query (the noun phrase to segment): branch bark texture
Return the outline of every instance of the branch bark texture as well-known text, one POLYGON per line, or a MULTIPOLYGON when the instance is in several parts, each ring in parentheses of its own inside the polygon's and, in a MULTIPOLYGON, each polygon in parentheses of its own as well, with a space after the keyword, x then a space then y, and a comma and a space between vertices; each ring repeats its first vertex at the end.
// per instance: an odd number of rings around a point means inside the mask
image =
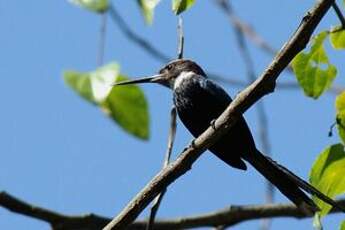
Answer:
POLYGON ((121 212, 118 216, 113 219, 104 229, 106 230, 115 229, 124 229, 132 223, 137 217, 158 194, 179 177, 188 171, 201 154, 217 140, 222 135, 228 131, 235 123, 241 114, 257 101, 265 95, 274 91, 276 80, 280 74, 284 69, 299 52, 305 48, 314 30, 334 2, 334 0, 325 0, 317 2, 315 6, 304 16, 298 28, 286 44, 282 48, 262 75, 253 83, 240 93, 224 112, 215 122, 213 127, 209 127, 206 131, 193 141, 193 143, 184 151, 181 154, 176 161, 172 163, 165 169, 160 172, 145 186, 121 212))
MULTIPOLYGON (((228 227, 245 221, 269 217, 281 217, 304 218, 310 217, 298 209, 295 205, 289 204, 273 204, 271 205, 256 205, 232 206, 219 210, 213 212, 200 215, 183 217, 174 219, 156 220, 152 230, 180 229, 188 229, 202 227, 213 227, 221 226, 228 227)), ((100 230, 112 219, 93 214, 81 215, 66 215, 34 205, 25 202, 5 192, 0 192, 0 205, 10 211, 17 213, 43 221, 49 223, 54 230, 100 230)), ((127 227, 128 230, 145 230, 148 221, 136 221, 127 227)), ((340 205, 345 205, 345 199, 336 201, 340 205)), ((336 213, 340 210, 332 209, 329 213, 336 213)))

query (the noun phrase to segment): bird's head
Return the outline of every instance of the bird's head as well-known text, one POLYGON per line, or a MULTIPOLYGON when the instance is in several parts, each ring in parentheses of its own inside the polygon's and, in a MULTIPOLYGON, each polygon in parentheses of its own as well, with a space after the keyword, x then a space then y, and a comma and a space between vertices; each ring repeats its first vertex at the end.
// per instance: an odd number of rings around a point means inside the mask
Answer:
POLYGON ((195 74, 206 77, 206 75, 200 66, 194 62, 190 60, 180 59, 179 59, 171 61, 162 68, 160 70, 158 74, 148 77, 138 78, 138 79, 119 82, 114 84, 115 86, 120 85, 136 84, 145 83, 158 83, 172 89, 174 88, 175 81, 181 76, 181 74, 185 72, 185 73, 192 72, 195 74))

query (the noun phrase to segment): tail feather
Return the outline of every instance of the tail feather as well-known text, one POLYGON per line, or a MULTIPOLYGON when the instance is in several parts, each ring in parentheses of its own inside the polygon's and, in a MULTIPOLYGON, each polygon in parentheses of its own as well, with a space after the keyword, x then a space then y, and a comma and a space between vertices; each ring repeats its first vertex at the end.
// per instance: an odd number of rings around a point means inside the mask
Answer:
POLYGON ((283 194, 304 211, 309 214, 319 211, 319 209, 312 199, 305 194, 305 192, 316 196, 320 199, 344 212, 345 212, 345 209, 339 205, 333 200, 325 195, 307 182, 300 178, 296 175, 283 166, 274 161, 257 150, 254 154, 252 154, 245 158, 246 162, 247 161, 263 175, 268 180, 278 188, 283 194))
POLYGON ((321 192, 313 186, 301 178, 299 177, 288 169, 273 160, 269 157, 265 156, 268 161, 269 161, 283 172, 303 190, 310 194, 315 196, 319 198, 321 200, 338 209, 343 212, 345 212, 345 207, 343 207, 336 202, 331 198, 327 196, 321 192))

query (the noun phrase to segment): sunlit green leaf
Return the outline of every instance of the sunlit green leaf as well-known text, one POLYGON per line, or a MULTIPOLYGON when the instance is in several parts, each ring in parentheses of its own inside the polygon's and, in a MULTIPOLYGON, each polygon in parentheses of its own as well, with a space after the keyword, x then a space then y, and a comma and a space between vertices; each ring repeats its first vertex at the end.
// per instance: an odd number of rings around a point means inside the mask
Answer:
POLYGON ((109 6, 109 4, 108 0, 67 0, 70 2, 76 5, 94 12, 101 13, 102 13, 108 10, 109 6))
POLYGON ((157 5, 160 1, 161 0, 137 0, 138 3, 141 9, 143 15, 145 19, 146 23, 151 24, 152 24, 154 14, 154 10, 157 5))
POLYGON ((337 73, 336 67, 330 63, 324 48, 323 43, 328 34, 325 30, 319 34, 313 39, 310 51, 308 52, 301 52, 293 59, 292 64, 293 69, 299 83, 303 90, 306 95, 315 99, 317 98, 330 87, 337 73))
POLYGON ((127 78, 120 74, 118 64, 114 63, 111 63, 91 72, 85 73, 74 71, 65 71, 64 76, 65 82, 76 92, 82 97, 93 104, 98 106, 123 129, 141 139, 148 139, 149 135, 149 121, 148 106, 144 95, 138 86, 124 86, 112 87, 112 84, 118 81, 127 78))
POLYGON ((340 230, 345 230, 345 221, 343 221, 340 227, 340 230))
POLYGON ((321 221, 321 218, 319 213, 315 213, 313 220, 313 226, 314 230, 321 230, 323 229, 321 221))
POLYGON ((88 101, 96 104, 93 95, 91 88, 91 83, 87 73, 85 74, 74 71, 65 71, 64 74, 64 79, 67 84, 75 91, 81 96, 88 101))
MULTIPOLYGON (((341 144, 335 144, 325 149, 318 157, 315 161, 311 169, 309 179, 312 185, 313 185, 329 197, 333 198, 345 192, 345 155, 344 146, 341 144)), ((327 204, 315 197, 314 196, 315 203, 319 206, 321 210, 320 215, 323 216, 327 214, 330 210, 331 206, 327 204)))
MULTIPOLYGON (((149 135, 149 122, 148 105, 146 101, 143 93, 138 86, 134 85, 130 85, 126 86, 118 86, 113 88, 103 105, 107 112, 108 111, 110 116, 116 120, 121 126, 123 128, 129 132, 143 139, 148 139, 149 135)), ((117 81, 122 81, 128 78, 124 76, 119 74, 117 81)))
POLYGON ((330 40, 333 47, 333 48, 338 49, 345 49, 345 29, 341 29, 340 27, 334 27, 330 33, 330 40))
POLYGON ((87 73, 83 73, 76 71, 65 71, 64 76, 66 83, 80 95, 84 98, 91 102, 95 104, 99 104, 103 102, 106 98, 112 89, 112 84, 115 83, 117 77, 119 73, 119 67, 116 63, 112 63, 105 66, 99 68, 95 71, 87 73))
POLYGON ((345 92, 342 93, 336 97, 335 106, 336 107, 337 127, 339 135, 344 143, 345 143, 345 92))
POLYGON ((195 2, 195 0, 172 0, 172 8, 175 14, 177 15, 188 9, 193 6, 193 5, 195 2))

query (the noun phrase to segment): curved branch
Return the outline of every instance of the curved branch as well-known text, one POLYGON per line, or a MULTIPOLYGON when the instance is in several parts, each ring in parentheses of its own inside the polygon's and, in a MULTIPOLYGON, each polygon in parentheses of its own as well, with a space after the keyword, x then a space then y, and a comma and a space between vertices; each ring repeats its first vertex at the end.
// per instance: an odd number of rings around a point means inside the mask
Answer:
POLYGON ((125 34, 128 39, 139 46, 143 49, 153 57, 164 63, 168 61, 172 59, 168 57, 168 56, 152 45, 152 44, 136 33, 129 27, 125 21, 120 15, 112 4, 111 4, 109 8, 109 12, 110 16, 114 23, 116 23, 121 31, 125 34))
POLYGON ((255 44, 263 50, 272 55, 275 55, 278 51, 274 48, 259 35, 250 25, 244 22, 232 12, 230 7, 226 0, 215 0, 217 5, 220 7, 229 18, 232 25, 243 33, 248 38, 255 44))
MULTIPOLYGON (((157 48, 153 46, 150 42, 146 40, 130 28, 126 22, 116 10, 112 4, 109 10, 112 21, 117 24, 126 37, 159 61, 165 63, 173 59, 172 58, 163 53, 157 48)), ((276 50, 274 48, 270 47, 268 43, 262 38, 248 25, 244 23, 238 18, 236 20, 240 27, 243 32, 257 44, 257 45, 273 55, 276 54, 276 50)), ((247 83, 234 79, 229 79, 219 75, 211 73, 207 73, 208 76, 216 80, 235 86, 243 87, 247 86, 247 83)), ((283 83, 277 84, 278 88, 285 89, 299 89, 298 83, 283 83)), ((338 94, 345 89, 339 86, 332 86, 329 91, 333 93, 338 94)))
MULTIPOLYGON (((216 81, 221 82, 222 82, 231 86, 232 87, 245 87, 249 84, 247 82, 233 78, 229 78, 213 73, 207 73, 208 77, 216 81)), ((297 90, 301 89, 300 85, 296 82, 287 82, 277 83, 276 87, 277 89, 288 90, 297 90)), ((345 90, 345 88, 339 85, 335 85, 333 84, 328 90, 327 92, 334 94, 339 94, 345 90)))
POLYGON ((332 7, 333 7, 334 10, 340 22, 341 22, 342 28, 345 28, 345 18, 341 11, 336 2, 335 2, 332 7))
POLYGON ((70 216, 62 214, 43 208, 27 203, 16 198, 10 195, 5 192, 0 192, 0 206, 1 206, 13 212, 17 213, 47 222, 56 230, 62 230, 71 229, 76 230, 80 229, 89 230, 97 230, 104 226, 108 223, 109 219, 107 218, 92 214, 85 215, 79 216, 70 216))
MULTIPOLYGON (((259 35, 250 25, 243 21, 237 16, 236 16, 231 7, 227 1, 228 0, 216 0, 216 3, 229 19, 230 22, 234 28, 244 35, 255 44, 264 51, 272 56, 277 54, 277 50, 274 48, 259 35)), ((290 71, 288 72, 292 73, 292 67, 289 65, 285 70, 290 71)))
MULTIPOLYGON (((211 226, 221 226, 228 227, 246 221, 255 219, 279 217, 305 218, 310 217, 298 209, 295 205, 289 204, 274 204, 270 205, 258 205, 232 206, 219 210, 213 212, 195 216, 190 216, 174 219, 156 220, 153 229, 155 230, 178 229, 184 229, 211 226)), ((104 227, 104 226, 112 219, 93 214, 74 216, 61 214, 47 209, 36 206, 20 200, 4 192, 0 192, 0 206, 1 206, 13 212, 25 215, 48 223, 52 226, 54 230, 98 230, 104 227)), ((128 226, 127 230, 145 230, 148 221, 138 221, 128 226)), ((345 205, 345 199, 336 201, 340 205, 345 205)), ((335 213, 340 212, 333 208, 329 213, 335 213)))
POLYGON ((104 229, 106 230, 115 229, 124 229, 132 223, 137 217, 158 194, 177 179, 189 170, 194 162, 201 156, 201 154, 232 127, 240 116, 244 112, 257 101, 265 95, 274 91, 276 81, 280 74, 288 65, 291 61, 299 52, 305 48, 314 30, 334 2, 334 0, 323 0, 317 2, 314 8, 309 11, 304 17, 298 28, 287 43, 283 47, 259 79, 242 91, 222 114, 214 123, 214 124, 198 137, 192 143, 178 158, 178 159, 156 175, 129 203, 104 229))

